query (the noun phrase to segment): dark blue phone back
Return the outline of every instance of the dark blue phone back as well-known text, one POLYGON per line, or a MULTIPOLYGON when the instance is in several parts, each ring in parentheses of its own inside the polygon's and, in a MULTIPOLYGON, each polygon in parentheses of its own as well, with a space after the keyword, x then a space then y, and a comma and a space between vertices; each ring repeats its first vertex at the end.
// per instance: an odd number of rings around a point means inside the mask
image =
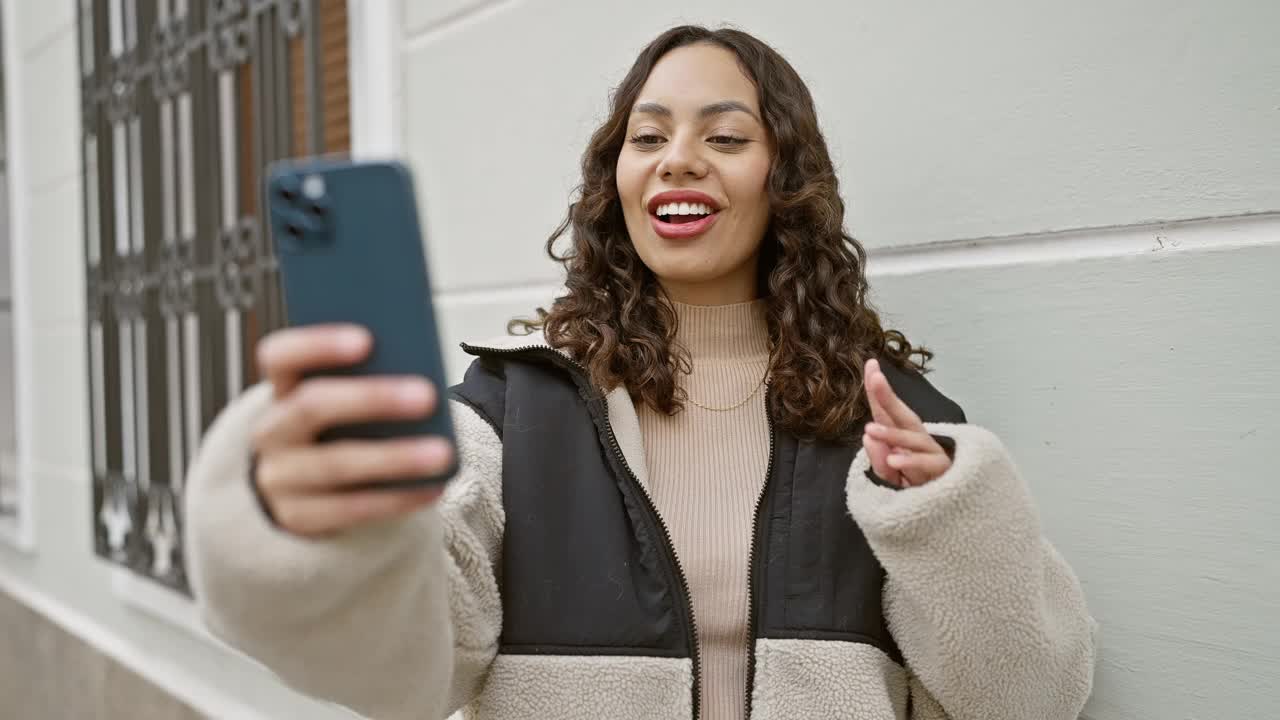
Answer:
MULTIPOLYGON (((447 387, 412 179, 406 168, 395 162, 357 162, 325 159, 277 163, 270 168, 266 189, 272 232, 290 326, 351 322, 369 329, 374 339, 372 354, 360 365, 324 372, 328 375, 418 375, 433 381, 441 396, 436 413, 429 418, 410 422, 383 422, 335 428, 321 438, 381 438, 429 435, 455 439, 445 391, 447 387)), ((456 467, 445 475, 386 484, 396 486, 441 482, 454 475, 456 467)))

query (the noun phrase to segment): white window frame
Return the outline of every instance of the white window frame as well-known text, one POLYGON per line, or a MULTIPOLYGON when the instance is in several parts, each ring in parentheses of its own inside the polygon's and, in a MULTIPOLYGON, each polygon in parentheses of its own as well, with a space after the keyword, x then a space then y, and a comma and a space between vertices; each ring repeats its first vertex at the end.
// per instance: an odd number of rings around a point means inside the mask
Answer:
POLYGON ((11 311, 13 337, 14 397, 14 416, 16 457, 7 461, 13 463, 18 489, 18 512, 16 517, 0 518, 0 541, 25 552, 35 551, 35 519, 36 508, 29 432, 32 416, 33 388, 26 381, 30 376, 31 323, 27 302, 29 297, 27 272, 29 228, 25 198, 26 175, 21 113, 23 52, 17 29, 17 0, 1 0, 0 5, 3 50, 5 126, 0 129, 6 135, 9 243, 11 282, 11 311))

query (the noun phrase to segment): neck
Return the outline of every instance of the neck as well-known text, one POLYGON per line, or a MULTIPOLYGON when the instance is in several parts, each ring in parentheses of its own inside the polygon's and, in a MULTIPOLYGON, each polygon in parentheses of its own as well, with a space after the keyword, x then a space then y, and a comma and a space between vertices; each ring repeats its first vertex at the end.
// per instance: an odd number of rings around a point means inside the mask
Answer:
POLYGON ((688 305, 705 306, 718 306, 749 302, 758 299, 757 258, 753 259, 731 272, 710 282, 683 282, 674 279, 658 277, 658 280, 667 296, 674 301, 688 305))
POLYGON ((708 287, 699 285, 687 286, 667 282, 663 282, 663 289, 672 301, 694 306, 722 306, 749 302, 757 299, 756 289, 753 281, 750 286, 740 288, 708 287))
POLYGON ((755 300, 745 302, 707 306, 672 302, 678 318, 677 342, 689 351, 695 363, 700 360, 752 361, 768 357, 770 351, 765 300, 755 300))

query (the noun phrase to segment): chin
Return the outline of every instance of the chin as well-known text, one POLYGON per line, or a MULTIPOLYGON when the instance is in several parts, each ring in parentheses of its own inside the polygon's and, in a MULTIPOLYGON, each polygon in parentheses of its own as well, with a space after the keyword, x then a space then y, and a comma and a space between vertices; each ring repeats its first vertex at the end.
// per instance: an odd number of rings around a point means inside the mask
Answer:
POLYGON ((696 259, 684 258, 660 258, 655 262, 647 265, 654 274, 661 280, 680 283, 687 285, 711 282, 724 274, 723 269, 716 267, 711 267, 713 263, 705 262, 698 263, 696 259))

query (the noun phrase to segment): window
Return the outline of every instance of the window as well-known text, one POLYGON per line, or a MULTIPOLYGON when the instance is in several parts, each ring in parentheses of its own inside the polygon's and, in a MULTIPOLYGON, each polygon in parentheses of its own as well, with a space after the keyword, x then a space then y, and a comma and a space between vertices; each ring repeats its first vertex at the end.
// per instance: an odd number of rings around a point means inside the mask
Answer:
POLYGON ((182 487, 186 466, 208 425, 227 401, 257 380, 251 349, 258 338, 282 323, 282 307, 266 225, 259 212, 259 177, 265 164, 284 157, 348 151, 347 4, 341 0, 79 0, 82 90, 86 287, 96 552, 179 591, 188 590, 181 559, 182 487))

